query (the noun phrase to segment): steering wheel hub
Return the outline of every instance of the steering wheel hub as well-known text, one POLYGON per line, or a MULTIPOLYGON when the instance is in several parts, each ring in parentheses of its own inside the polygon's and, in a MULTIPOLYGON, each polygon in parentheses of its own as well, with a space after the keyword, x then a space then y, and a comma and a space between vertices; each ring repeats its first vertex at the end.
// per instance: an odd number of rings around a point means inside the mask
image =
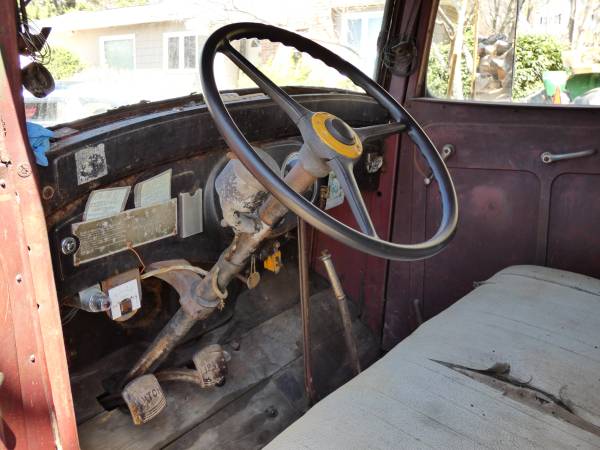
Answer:
POLYGON ((312 115, 311 120, 312 127, 320 141, 327 145, 327 147, 336 153, 350 159, 355 159, 361 156, 362 152, 362 145, 360 140, 352 128, 340 119, 330 113, 322 112, 317 112, 312 115))

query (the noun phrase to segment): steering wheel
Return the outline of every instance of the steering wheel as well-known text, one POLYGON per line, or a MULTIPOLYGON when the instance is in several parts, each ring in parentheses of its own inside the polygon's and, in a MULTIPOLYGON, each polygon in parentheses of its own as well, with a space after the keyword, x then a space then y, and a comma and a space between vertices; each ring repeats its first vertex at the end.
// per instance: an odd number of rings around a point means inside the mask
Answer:
POLYGON ((430 257, 441 251, 451 240, 456 230, 458 218, 457 198, 454 186, 445 163, 424 131, 403 107, 380 86, 354 66, 326 48, 302 36, 277 27, 256 23, 234 23, 216 30, 207 40, 202 51, 200 72, 204 98, 217 128, 234 154, 263 186, 288 209, 320 231, 351 247, 368 254, 392 260, 411 261, 430 257), (442 215, 438 231, 428 241, 408 245, 393 243, 378 237, 353 174, 353 166, 362 154, 362 143, 401 132, 406 132, 428 163, 438 184, 442 206, 442 215), (217 52, 223 53, 284 111, 300 130, 304 143, 300 152, 300 164, 313 177, 324 177, 332 170, 337 177, 359 227, 360 231, 340 222, 314 205, 293 189, 264 163, 235 124, 220 96, 214 74, 214 62, 217 52), (301 105, 262 73, 231 45, 231 41, 244 38, 266 39, 293 47, 323 62, 346 76, 387 110, 394 122, 353 129, 340 119, 326 112, 313 112, 301 105))

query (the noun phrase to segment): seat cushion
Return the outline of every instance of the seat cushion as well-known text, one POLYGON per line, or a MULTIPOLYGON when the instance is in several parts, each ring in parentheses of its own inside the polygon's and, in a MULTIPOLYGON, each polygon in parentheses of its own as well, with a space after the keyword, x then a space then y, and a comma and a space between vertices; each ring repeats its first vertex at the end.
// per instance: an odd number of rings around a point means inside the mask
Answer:
POLYGON ((442 313, 427 322, 371 367, 321 401, 274 440, 267 449, 346 449, 451 448, 600 448, 600 377, 600 281, 577 274, 536 266, 514 266, 501 271, 442 313))

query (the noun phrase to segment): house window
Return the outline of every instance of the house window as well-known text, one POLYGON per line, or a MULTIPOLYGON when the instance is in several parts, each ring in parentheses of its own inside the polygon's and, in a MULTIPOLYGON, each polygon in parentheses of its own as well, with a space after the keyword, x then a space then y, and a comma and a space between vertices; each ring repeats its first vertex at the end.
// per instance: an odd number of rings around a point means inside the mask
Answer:
POLYGON ((135 35, 127 35, 105 36, 100 38, 100 47, 101 65, 110 69, 125 70, 131 70, 135 68, 135 35))
POLYGON ((367 11, 348 13, 342 15, 342 42, 359 55, 359 68, 368 75, 372 75, 374 70, 377 57, 377 40, 382 24, 382 10, 375 11, 367 11))
POLYGON ((182 69, 194 69, 197 67, 198 55, 198 39, 197 35, 188 33, 165 33, 164 38, 164 64, 167 69, 175 70, 182 69))

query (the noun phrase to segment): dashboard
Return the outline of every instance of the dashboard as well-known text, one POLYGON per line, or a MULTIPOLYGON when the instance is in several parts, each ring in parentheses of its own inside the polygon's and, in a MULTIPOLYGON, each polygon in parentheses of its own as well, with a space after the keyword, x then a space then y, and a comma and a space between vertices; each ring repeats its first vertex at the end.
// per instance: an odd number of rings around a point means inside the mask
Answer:
MULTIPOLYGON (((56 137, 48 153, 49 167, 40 169, 41 187, 59 297, 62 301, 97 283, 145 264, 163 260, 182 259, 201 265, 214 262, 233 237, 233 232, 222 223, 223 216, 214 186, 215 179, 232 156, 214 126, 201 97, 196 96, 157 104, 141 104, 110 112, 92 119, 57 127, 56 137), (117 218, 109 218, 92 223, 84 217, 89 213, 90 196, 98 189, 114 188, 124 193, 122 209, 117 218), (148 180, 157 179, 165 173, 169 173, 168 196, 171 200, 162 206, 140 207, 137 195, 148 180)), ((230 113, 248 140, 271 156, 282 173, 288 170, 302 144, 295 126, 270 100, 261 94, 253 93, 244 95, 228 94, 227 103, 230 113)), ((332 112, 354 126, 364 126, 384 122, 387 118, 385 111, 372 99, 361 94, 317 91, 294 96, 298 101, 311 110, 332 112)), ((362 189, 377 189, 378 173, 367 170, 365 164, 358 164, 356 176, 362 189)), ((365 158, 381 154, 380 143, 375 143, 365 150, 365 158)), ((310 199, 317 201, 319 186, 315 186, 310 199)))

